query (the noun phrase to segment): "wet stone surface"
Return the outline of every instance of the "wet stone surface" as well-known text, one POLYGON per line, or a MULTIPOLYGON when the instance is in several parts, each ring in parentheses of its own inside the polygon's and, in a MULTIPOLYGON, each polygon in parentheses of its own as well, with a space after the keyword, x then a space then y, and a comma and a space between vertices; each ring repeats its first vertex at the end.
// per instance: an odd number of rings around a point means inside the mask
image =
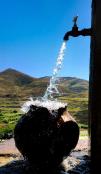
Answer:
POLYGON ((65 172, 67 174, 90 174, 90 158, 86 151, 74 151, 69 157, 65 159, 63 163, 64 163, 65 169, 64 173, 65 172))
MULTIPOLYGON (((73 151, 68 157, 64 159, 62 163, 62 167, 60 167, 55 171, 51 172, 51 174, 90 174, 90 158, 88 154, 87 150, 82 150, 84 151, 73 151)), ((7 165, 1 167, 0 170, 0 174, 37 174, 37 171, 31 167, 27 161, 22 159, 21 160, 21 156, 20 159, 7 164, 7 165)), ((48 174, 50 174, 48 170, 47 173, 48 174)))

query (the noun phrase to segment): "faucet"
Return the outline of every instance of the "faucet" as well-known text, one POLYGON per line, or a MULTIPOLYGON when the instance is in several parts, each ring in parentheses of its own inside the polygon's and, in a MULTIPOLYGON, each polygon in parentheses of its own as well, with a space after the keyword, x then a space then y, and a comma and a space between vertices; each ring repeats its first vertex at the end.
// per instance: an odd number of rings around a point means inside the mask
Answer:
POLYGON ((74 24, 71 31, 68 31, 64 36, 63 40, 65 41, 69 40, 69 36, 77 37, 81 35, 84 36, 91 36, 92 34, 92 29, 90 28, 85 28, 81 30, 78 30, 77 22, 78 16, 75 16, 73 19, 74 24))

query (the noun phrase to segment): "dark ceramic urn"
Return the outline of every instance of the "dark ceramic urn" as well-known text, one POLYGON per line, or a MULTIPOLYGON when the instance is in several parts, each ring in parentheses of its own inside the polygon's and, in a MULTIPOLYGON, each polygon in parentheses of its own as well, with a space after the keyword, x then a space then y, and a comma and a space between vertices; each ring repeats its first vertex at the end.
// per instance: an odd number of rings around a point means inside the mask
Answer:
POLYGON ((50 112, 47 108, 43 107, 39 107, 31 105, 29 110, 26 114, 21 117, 15 127, 14 132, 14 137, 16 146, 21 153, 29 162, 33 167, 37 173, 46 173, 50 173, 58 167, 61 163, 64 157, 68 156, 70 153, 75 147, 78 141, 79 135, 79 128, 77 123, 76 122, 70 115, 66 110, 66 108, 61 108, 57 110, 54 110, 50 112))

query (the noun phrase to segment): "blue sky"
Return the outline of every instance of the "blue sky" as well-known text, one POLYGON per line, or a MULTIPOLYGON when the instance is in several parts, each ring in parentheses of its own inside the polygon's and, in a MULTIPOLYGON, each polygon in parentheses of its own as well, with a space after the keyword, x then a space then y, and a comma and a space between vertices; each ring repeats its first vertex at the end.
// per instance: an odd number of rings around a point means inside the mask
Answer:
MULTIPOLYGON (((74 16, 78 14, 79 18, 78 19, 78 23, 79 29, 86 28, 91 26, 91 0, 2 0, 0 3, 0 71, 9 68, 13 68, 35 77, 39 77, 52 75, 52 71, 55 65, 56 60, 63 38, 64 34, 69 30, 71 30, 73 24, 72 20, 74 16)), ((64 62, 61 70, 58 76, 68 76, 77 77, 85 79, 89 79, 89 71, 90 49, 90 37, 81 37, 76 38, 71 37, 67 44, 67 48, 65 53, 64 62)))

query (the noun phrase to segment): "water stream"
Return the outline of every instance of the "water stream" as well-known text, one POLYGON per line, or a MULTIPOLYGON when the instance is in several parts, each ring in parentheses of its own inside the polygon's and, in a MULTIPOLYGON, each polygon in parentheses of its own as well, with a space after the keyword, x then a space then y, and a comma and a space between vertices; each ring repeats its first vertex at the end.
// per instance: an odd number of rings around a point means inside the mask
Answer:
POLYGON ((25 102, 22 107, 21 110, 26 113, 27 112, 29 111, 31 105, 46 107, 47 109, 51 111, 51 110, 55 110, 56 108, 56 110, 62 107, 63 107, 63 108, 67 106, 67 103, 62 103, 58 101, 57 102, 54 98, 54 94, 59 94, 59 91, 57 85, 57 81, 58 77, 57 77, 60 70, 61 70, 64 57, 64 55, 66 47, 66 41, 63 41, 62 45, 61 45, 59 53, 57 59, 55 67, 53 70, 53 73, 51 79, 50 77, 50 82, 45 92, 44 96, 40 98, 39 96, 35 101, 31 96, 29 99, 29 101, 25 102))
POLYGON ((58 77, 57 76, 62 67, 63 60, 64 58, 64 54, 66 47, 66 41, 63 41, 63 42, 60 49, 59 54, 57 58, 56 64, 54 69, 53 70, 53 74, 51 78, 50 77, 50 82, 48 87, 47 88, 43 97, 43 100, 53 99, 53 95, 55 94, 59 94, 58 88, 57 85, 57 79, 58 77))

